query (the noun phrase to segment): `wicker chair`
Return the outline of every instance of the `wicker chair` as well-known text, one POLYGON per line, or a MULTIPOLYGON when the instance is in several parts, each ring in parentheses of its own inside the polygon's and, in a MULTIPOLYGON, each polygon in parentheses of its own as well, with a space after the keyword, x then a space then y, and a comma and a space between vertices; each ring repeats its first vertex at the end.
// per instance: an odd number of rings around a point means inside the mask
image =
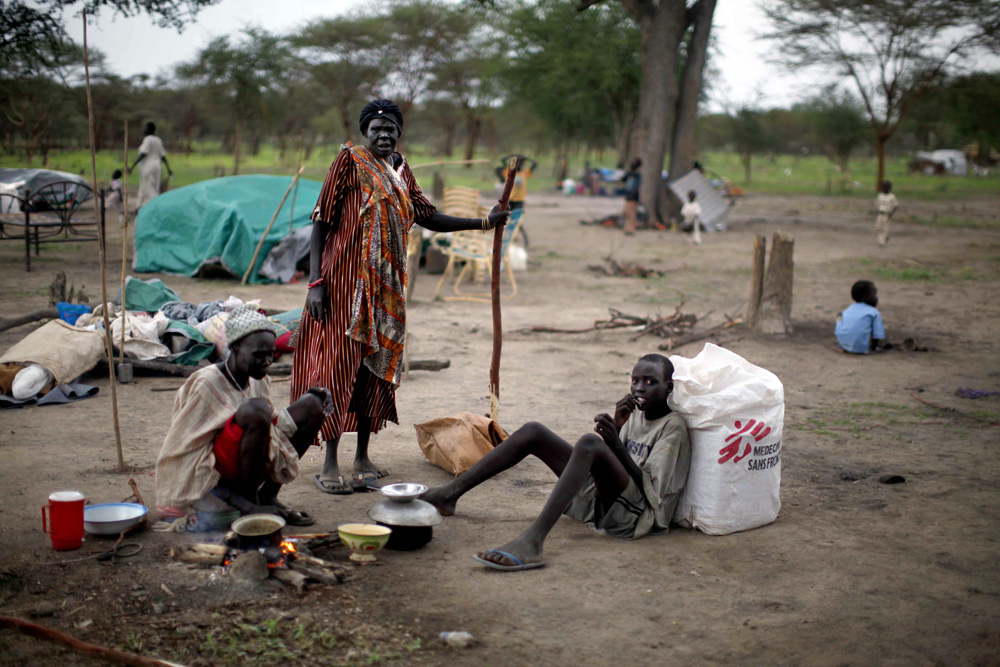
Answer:
MULTIPOLYGON (((449 234, 434 234, 431 239, 432 244, 438 245, 443 253, 448 256, 448 262, 435 290, 435 298, 442 298, 446 300, 464 300, 490 303, 490 296, 488 292, 471 292, 463 293, 460 289, 460 285, 470 271, 474 270, 477 265, 484 266, 487 272, 492 271, 492 233, 472 232, 458 232, 449 234), (440 296, 441 289, 460 261, 463 265, 456 278, 453 289, 454 296, 440 296)), ((517 291, 517 285, 508 255, 511 242, 517 235, 523 220, 524 209, 513 210, 504 230, 501 247, 501 260, 505 268, 512 290, 511 294, 500 297, 507 299, 515 298, 517 291)))

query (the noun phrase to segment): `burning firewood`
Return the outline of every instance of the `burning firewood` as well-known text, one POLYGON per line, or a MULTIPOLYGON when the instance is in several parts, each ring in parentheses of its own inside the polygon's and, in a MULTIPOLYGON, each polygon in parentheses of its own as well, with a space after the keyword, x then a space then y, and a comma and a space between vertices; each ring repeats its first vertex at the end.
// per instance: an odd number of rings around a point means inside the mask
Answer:
MULTIPOLYGON (((276 556, 268 553, 270 574, 277 579, 299 588, 298 577, 276 574, 287 569, 302 575, 307 579, 331 585, 342 583, 346 577, 346 571, 335 563, 300 552, 293 542, 283 541, 279 552, 276 556)), ((227 566, 240 554, 240 550, 220 544, 193 543, 173 545, 170 549, 170 556, 176 561, 200 565, 217 566, 227 566)))

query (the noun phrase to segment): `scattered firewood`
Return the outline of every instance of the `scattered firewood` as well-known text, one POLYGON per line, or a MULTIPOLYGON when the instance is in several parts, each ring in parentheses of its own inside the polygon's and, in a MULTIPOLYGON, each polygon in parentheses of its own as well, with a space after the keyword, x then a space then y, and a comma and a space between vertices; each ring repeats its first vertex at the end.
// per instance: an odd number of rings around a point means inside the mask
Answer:
POLYGON ((605 330, 623 328, 631 328, 637 332, 633 340, 647 334, 653 334, 660 337, 670 337, 682 334, 690 330, 697 322, 699 318, 693 314, 681 314, 682 302, 671 315, 660 317, 642 317, 625 313, 609 307, 610 319, 596 321, 592 327, 577 329, 566 329, 542 326, 529 327, 518 331, 520 333, 556 333, 577 334, 600 330, 605 330))
POLYGON ((299 594, 304 590, 308 577, 301 573, 291 569, 274 569, 271 573, 274 578, 281 582, 293 586, 299 594))
POLYGON ((664 275, 663 271, 642 266, 634 262, 625 261, 621 263, 610 256, 604 258, 606 265, 590 265, 588 268, 593 271, 606 275, 621 277, 633 277, 646 278, 651 276, 656 277, 660 277, 664 275))
POLYGON ((188 563, 206 565, 222 565, 229 552, 229 548, 223 545, 194 543, 190 544, 177 544, 170 547, 170 557, 177 561, 188 563))
POLYGON ((658 346, 658 349, 665 351, 670 351, 687 344, 708 338, 720 331, 742 323, 742 318, 735 319, 727 318, 727 321, 723 323, 702 331, 692 333, 675 338, 671 338, 666 342, 658 346))
POLYGON ((308 579, 312 579, 318 582, 333 585, 337 585, 343 582, 346 577, 346 573, 342 570, 338 569, 329 572, 323 569, 305 564, 301 562, 297 559, 287 563, 288 568, 303 575, 308 579))

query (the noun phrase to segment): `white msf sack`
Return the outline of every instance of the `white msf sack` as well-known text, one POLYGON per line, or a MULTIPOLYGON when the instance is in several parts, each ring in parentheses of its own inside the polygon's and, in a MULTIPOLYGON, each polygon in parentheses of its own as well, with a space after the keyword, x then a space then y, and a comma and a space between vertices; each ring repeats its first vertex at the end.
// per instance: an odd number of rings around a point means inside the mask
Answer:
POLYGON ((773 522, 780 511, 780 467, 784 409, 783 386, 773 373, 752 364, 733 352, 708 343, 695 358, 672 356, 674 389, 668 401, 671 408, 682 415, 688 427, 691 440, 691 462, 688 478, 675 512, 674 521, 686 527, 693 527, 712 535, 722 535, 755 528, 773 522))

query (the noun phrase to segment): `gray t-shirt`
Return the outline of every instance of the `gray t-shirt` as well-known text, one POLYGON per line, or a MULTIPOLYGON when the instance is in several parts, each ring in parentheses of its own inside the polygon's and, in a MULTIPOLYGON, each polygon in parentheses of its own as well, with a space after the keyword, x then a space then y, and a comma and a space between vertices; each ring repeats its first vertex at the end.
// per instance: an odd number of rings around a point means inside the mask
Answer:
POLYGON ((636 524, 635 537, 640 537, 654 529, 664 529, 668 527, 687 478, 691 455, 689 433, 681 415, 674 412, 655 420, 647 420, 643 411, 635 410, 620 430, 620 437, 631 457, 642 470, 642 492, 646 505, 636 524))

